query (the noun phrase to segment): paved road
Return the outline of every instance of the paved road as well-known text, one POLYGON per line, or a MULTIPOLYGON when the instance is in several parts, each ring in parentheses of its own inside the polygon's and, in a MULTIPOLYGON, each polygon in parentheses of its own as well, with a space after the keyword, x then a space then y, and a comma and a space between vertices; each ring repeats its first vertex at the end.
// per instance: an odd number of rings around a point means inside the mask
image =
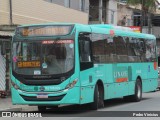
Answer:
MULTIPOLYGON (((141 102, 126 102, 122 99, 121 98, 109 100, 105 101, 105 107, 100 109, 97 111, 95 111, 89 110, 89 106, 88 105, 76 106, 78 105, 61 107, 57 109, 46 109, 48 110, 44 113, 42 113, 42 115, 43 117, 41 118, 32 118, 30 119, 35 119, 42 120, 46 119, 46 118, 42 118, 44 117, 48 117, 47 120, 53 119, 52 117, 57 120, 80 120, 89 119, 93 120, 102 119, 107 119, 111 118, 109 117, 106 118, 107 114, 108 116, 112 116, 116 115, 119 117, 112 117, 112 120, 117 119, 129 120, 128 119, 127 117, 120 117, 121 115, 124 116, 128 114, 131 116, 134 113, 139 114, 137 113, 142 113, 142 114, 146 113, 151 114, 149 113, 154 113, 156 116, 156 111, 159 111, 158 113, 159 117, 155 117, 151 120, 155 119, 157 120, 160 118, 160 91, 155 91, 157 92, 143 93, 143 98, 141 102), (136 112, 139 111, 141 112, 136 112), (111 111, 113 112, 110 112, 111 111), (128 111, 130 112, 127 112, 128 111), (102 117, 103 116, 105 117, 102 117), (91 118, 92 117, 94 118, 91 118)), ((22 110, 27 113, 38 112, 38 111, 36 107, 28 107, 25 109, 22 110)), ((146 119, 149 120, 149 118, 148 117, 144 117, 142 118, 141 117, 135 119, 146 119)), ((24 120, 27 119, 29 118, 24 118, 24 120)), ((133 117, 131 118, 135 120, 133 117)))
MULTIPOLYGON (((141 102, 127 102, 125 101, 121 98, 109 100, 105 101, 105 107, 98 110, 99 111, 160 111, 160 91, 156 91, 156 92, 143 93, 143 94, 142 98, 143 97, 141 102)), ((47 109, 47 112, 51 112, 53 115, 57 113, 58 110, 58 114, 62 114, 63 116, 64 112, 64 111, 68 111, 72 113, 73 111, 74 115, 76 113, 80 113, 95 112, 91 110, 90 110, 88 105, 84 105, 80 106, 75 105, 73 106, 69 106, 61 107, 57 109, 47 109)), ((34 110, 34 111, 38 111, 36 107, 34 110)), ((27 109, 23 111, 28 111, 28 110, 30 111, 31 110, 27 109)))

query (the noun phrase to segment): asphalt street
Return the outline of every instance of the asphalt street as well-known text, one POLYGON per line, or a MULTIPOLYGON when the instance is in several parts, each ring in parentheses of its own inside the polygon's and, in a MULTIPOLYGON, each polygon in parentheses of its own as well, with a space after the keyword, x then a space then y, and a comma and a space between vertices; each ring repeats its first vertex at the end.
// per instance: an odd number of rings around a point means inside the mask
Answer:
MULTIPOLYGON (((37 107, 27 107, 27 109, 23 109, 23 113, 27 114, 34 113, 38 113, 42 115, 42 117, 34 118, 33 117, 27 118, 23 118, 23 120, 28 119, 48 120, 52 119, 53 120, 82 120, 89 119, 93 120, 102 119, 112 119, 112 120, 116 119, 121 120, 121 119, 126 120, 124 119, 128 120, 128 118, 135 120, 144 120, 142 119, 148 120, 146 119, 150 120, 150 118, 157 120, 160 118, 160 91, 156 91, 156 92, 143 93, 143 98, 141 102, 127 102, 120 98, 110 100, 106 100, 105 103, 105 107, 97 110, 98 111, 90 110, 89 105, 84 105, 78 106, 80 105, 64 106, 57 109, 52 108, 48 108, 46 112, 39 113, 37 109, 37 107), (146 117, 144 114, 152 115, 154 116, 148 116, 146 117), (139 115, 143 114, 143 115, 144 116, 133 116, 136 115, 134 114, 139 115), (153 115, 157 115, 159 116, 155 116, 153 115)), ((8 118, 6 119, 10 119, 12 118, 8 118)))

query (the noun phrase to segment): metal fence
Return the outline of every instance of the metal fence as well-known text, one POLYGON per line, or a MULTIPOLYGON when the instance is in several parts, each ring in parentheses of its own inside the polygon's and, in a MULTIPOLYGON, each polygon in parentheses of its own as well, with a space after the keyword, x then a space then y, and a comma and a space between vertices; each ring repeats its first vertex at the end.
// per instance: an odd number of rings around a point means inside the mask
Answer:
POLYGON ((1 54, 0 52, 0 91, 6 91, 6 60, 1 54))

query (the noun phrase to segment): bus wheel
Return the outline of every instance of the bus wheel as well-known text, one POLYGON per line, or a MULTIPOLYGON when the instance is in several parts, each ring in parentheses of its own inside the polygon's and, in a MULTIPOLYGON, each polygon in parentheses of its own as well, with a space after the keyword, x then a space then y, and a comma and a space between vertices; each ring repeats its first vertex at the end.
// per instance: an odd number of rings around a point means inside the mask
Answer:
POLYGON ((141 101, 142 97, 142 85, 139 79, 137 79, 136 82, 135 86, 135 90, 134 95, 126 96, 125 96, 122 98, 126 101, 130 101, 137 102, 141 101))
POLYGON ((104 107, 104 94, 103 90, 101 86, 96 85, 95 87, 94 96, 94 100, 92 104, 91 102, 91 109, 96 110, 99 108, 104 107))
POLYGON ((38 106, 38 111, 42 112, 46 111, 46 106, 38 106))
POLYGON ((138 79, 136 80, 135 89, 135 94, 133 95, 133 99, 136 103, 137 102, 141 101, 142 97, 142 85, 140 80, 138 79))

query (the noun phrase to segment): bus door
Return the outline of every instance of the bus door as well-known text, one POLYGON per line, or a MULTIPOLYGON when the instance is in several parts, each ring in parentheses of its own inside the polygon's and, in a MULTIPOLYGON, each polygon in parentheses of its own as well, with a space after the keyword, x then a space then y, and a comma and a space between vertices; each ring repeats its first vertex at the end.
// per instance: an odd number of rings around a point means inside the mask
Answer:
POLYGON ((93 80, 94 76, 93 78, 94 73, 93 68, 93 64, 91 56, 91 41, 89 37, 89 35, 81 34, 80 32, 79 39, 79 52, 80 68, 80 73, 81 89, 81 96, 82 100, 81 103, 85 103, 90 102, 92 96, 87 96, 92 94, 91 93, 90 90, 93 90, 93 87, 90 86, 93 84, 93 80))

